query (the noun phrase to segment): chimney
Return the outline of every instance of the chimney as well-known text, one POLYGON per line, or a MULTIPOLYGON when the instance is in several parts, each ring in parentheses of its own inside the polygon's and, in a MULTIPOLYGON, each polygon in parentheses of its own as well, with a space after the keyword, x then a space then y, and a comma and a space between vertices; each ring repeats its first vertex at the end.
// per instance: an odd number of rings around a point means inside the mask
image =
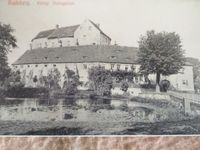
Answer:
POLYGON ((58 23, 56 26, 56 29, 60 28, 59 27, 58 23))

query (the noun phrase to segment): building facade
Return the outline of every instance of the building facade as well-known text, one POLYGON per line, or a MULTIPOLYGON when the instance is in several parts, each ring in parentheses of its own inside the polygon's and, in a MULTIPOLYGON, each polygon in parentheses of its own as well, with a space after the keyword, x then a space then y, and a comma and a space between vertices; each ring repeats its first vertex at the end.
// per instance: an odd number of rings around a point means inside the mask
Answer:
POLYGON ((87 19, 82 23, 79 25, 70 26, 64 27, 60 27, 57 25, 55 29, 52 29, 39 32, 32 40, 31 43, 31 48, 34 49, 42 48, 61 47, 69 46, 88 45, 109 45, 111 41, 111 38, 104 33, 100 28, 100 25, 96 24, 92 21, 87 19))
MULTIPOLYGON (((85 20, 82 24, 73 26, 54 29, 40 32, 32 41, 32 49, 26 51, 13 65, 13 67, 21 72, 22 79, 26 86, 36 86, 32 79, 35 77, 40 78, 40 76, 47 76, 48 72, 56 67, 58 69, 61 75, 61 79, 60 84, 62 88, 64 80, 64 74, 66 69, 72 70, 79 75, 80 79, 83 83, 83 87, 87 88, 88 78, 88 70, 92 67, 96 66, 100 66, 104 67, 109 70, 123 70, 130 71, 139 72, 139 64, 137 64, 137 56, 138 48, 134 47, 130 47, 114 45, 110 45, 111 39, 100 29, 98 25, 94 23, 90 20, 85 20)), ((160 80, 165 79, 169 80, 172 86, 176 89, 182 91, 194 91, 193 72, 193 67, 187 63, 178 74, 171 75, 166 77, 162 76, 160 80)), ((143 74, 141 76, 132 78, 135 84, 143 84, 145 81, 143 74)), ((155 81, 156 76, 153 74, 149 75, 149 79, 155 81)))

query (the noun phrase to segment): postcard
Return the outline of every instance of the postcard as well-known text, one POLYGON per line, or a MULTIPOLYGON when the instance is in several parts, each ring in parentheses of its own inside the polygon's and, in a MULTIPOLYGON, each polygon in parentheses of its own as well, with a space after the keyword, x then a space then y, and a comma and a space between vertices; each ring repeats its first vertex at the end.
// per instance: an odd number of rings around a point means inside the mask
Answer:
POLYGON ((102 135, 108 136, 113 135, 119 136, 130 135, 200 135, 200 130, 200 44, 200 19, 200 2, 195 0, 189 1, 175 0, 163 1, 153 0, 149 1, 139 0, 34 0, 1 0, 0 5, 0 135, 22 136, 46 136, 75 135, 79 136, 102 135))

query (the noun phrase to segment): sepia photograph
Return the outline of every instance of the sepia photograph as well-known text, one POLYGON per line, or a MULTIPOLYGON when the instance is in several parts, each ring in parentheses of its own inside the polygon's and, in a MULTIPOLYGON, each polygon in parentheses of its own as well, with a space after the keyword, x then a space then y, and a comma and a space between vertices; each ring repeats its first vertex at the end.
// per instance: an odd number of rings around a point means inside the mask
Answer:
POLYGON ((97 135, 200 135, 200 129, 200 1, 196 0, 108 0, 0 0, 0 135, 25 136, 48 136, 71 135, 86 136, 97 135))

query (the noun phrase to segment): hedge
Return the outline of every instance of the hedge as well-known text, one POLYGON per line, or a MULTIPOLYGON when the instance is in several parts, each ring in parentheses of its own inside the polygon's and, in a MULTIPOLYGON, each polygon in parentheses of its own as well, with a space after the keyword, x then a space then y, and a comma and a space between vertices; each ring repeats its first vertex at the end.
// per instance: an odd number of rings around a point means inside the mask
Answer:
POLYGON ((33 98, 44 97, 48 97, 49 95, 49 90, 45 88, 40 88, 24 87, 10 87, 6 92, 6 97, 15 98, 33 98))

